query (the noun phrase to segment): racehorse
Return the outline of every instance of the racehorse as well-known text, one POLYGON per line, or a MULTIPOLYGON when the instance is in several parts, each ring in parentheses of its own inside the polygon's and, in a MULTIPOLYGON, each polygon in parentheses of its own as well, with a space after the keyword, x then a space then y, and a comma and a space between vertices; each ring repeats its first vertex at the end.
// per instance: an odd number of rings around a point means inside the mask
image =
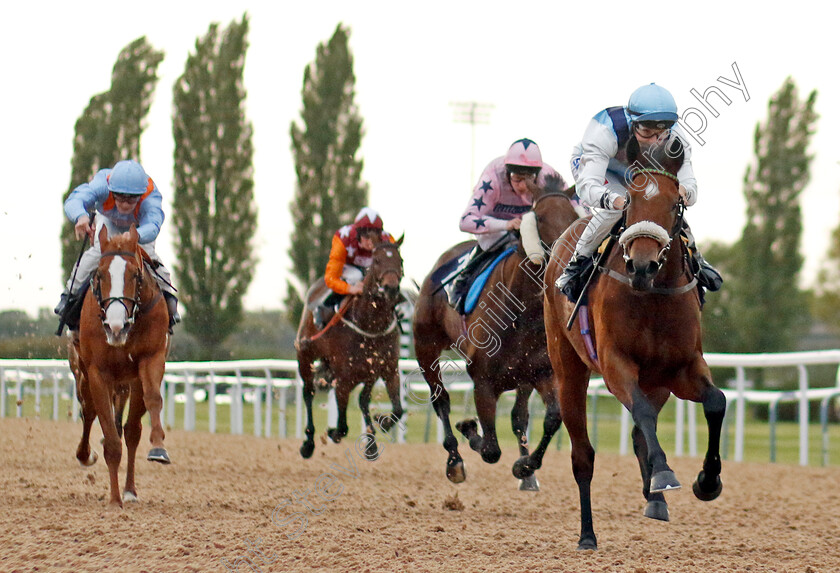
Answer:
POLYGON ((110 505, 122 507, 124 501, 136 501, 135 470, 135 456, 142 432, 141 416, 148 410, 151 422, 151 449, 146 459, 164 464, 171 463, 164 445, 165 434, 161 422, 162 399, 160 389, 169 348, 168 313, 165 301, 148 264, 152 261, 138 245, 138 234, 133 224, 128 232, 109 239, 105 226, 98 235, 102 256, 83 304, 78 331, 69 344, 70 365, 76 379, 77 397, 81 405, 83 433, 75 455, 83 466, 92 465, 98 458, 89 445, 90 428, 98 416, 103 434, 104 455, 110 474, 110 505), (122 452, 121 439, 124 433, 128 453, 125 487, 121 497, 119 492, 118 473, 122 452), (124 406, 128 400, 129 412, 124 428, 120 428, 124 406))
MULTIPOLYGON (((346 411, 350 393, 359 384, 364 384, 359 396, 359 406, 364 418, 368 442, 365 447, 365 455, 372 459, 377 457, 377 447, 374 440, 375 430, 369 407, 372 389, 377 379, 381 378, 385 384, 394 411, 386 416, 376 416, 376 425, 386 432, 402 419, 403 413, 400 394, 399 353, 399 336, 395 307, 401 301, 400 284, 403 274, 402 260, 399 249, 403 241, 402 237, 394 243, 386 242, 378 244, 373 251, 373 260, 364 277, 362 294, 345 297, 340 309, 320 333, 314 324, 311 310, 306 306, 300 321, 295 344, 299 370, 303 383, 303 396, 307 411, 307 423, 304 442, 299 450, 303 458, 310 458, 314 450, 314 425, 312 411, 312 402, 315 392, 315 374, 312 363, 319 359, 326 364, 333 377, 338 411, 337 427, 328 429, 327 434, 336 444, 348 433, 346 411)), ((326 288, 321 278, 309 291, 309 300, 317 289, 326 288)))
MULTIPOLYGON (((558 178, 548 178, 545 189, 528 182, 533 199, 532 210, 523 216, 522 228, 527 229, 526 219, 536 220, 536 234, 522 230, 514 252, 493 269, 473 311, 464 317, 449 305, 447 297, 434 278, 438 269, 464 254, 475 245, 474 241, 464 242, 449 249, 441 256, 422 284, 415 309, 413 328, 417 362, 430 388, 434 410, 442 422, 445 435, 443 445, 447 451, 446 476, 452 483, 462 483, 466 478, 465 469, 450 422, 450 395, 444 387, 440 354, 451 347, 466 360, 468 373, 473 382, 476 413, 483 433, 480 437, 475 420, 460 421, 455 427, 466 436, 471 447, 488 463, 496 463, 501 455, 496 433, 495 420, 498 397, 505 391, 516 390, 516 401, 511 414, 512 428, 518 440, 521 455, 527 455, 528 399, 533 389, 537 390, 546 406, 545 429, 560 424, 559 411, 552 383, 551 365, 547 356, 543 319, 543 279, 545 250, 578 216, 570 199, 571 190, 560 190, 558 178)), ((517 476, 523 480, 519 489, 539 490, 533 474, 517 476)))
MULTIPOLYGON (((680 238, 684 208, 676 175, 684 160, 684 150, 679 138, 642 150, 634 137, 627 145, 628 161, 634 168, 619 244, 606 255, 606 264, 597 271, 603 274, 588 291, 588 308, 579 313, 580 326, 567 327, 574 305, 555 287, 545 290, 545 322, 549 353, 554 369, 563 419, 570 435, 573 473, 579 489, 581 512, 581 530, 578 549, 595 549, 597 544, 592 521, 590 486, 594 465, 594 451, 588 437, 586 422, 587 390, 590 372, 600 372, 608 389, 629 411, 635 424, 631 436, 642 475, 646 517, 666 521, 670 520, 664 492, 681 488, 656 435, 657 415, 670 396, 702 403, 709 433, 708 446, 703 465, 693 488, 696 497, 707 502, 718 497, 722 490, 719 444, 726 403, 723 393, 714 386, 702 352, 700 302, 686 244, 680 238)), ((552 285, 562 272, 575 246, 566 234, 555 244, 546 274, 546 283, 552 285)), ((514 466, 531 470, 539 467, 544 451, 538 447, 530 457, 522 457, 514 466)))

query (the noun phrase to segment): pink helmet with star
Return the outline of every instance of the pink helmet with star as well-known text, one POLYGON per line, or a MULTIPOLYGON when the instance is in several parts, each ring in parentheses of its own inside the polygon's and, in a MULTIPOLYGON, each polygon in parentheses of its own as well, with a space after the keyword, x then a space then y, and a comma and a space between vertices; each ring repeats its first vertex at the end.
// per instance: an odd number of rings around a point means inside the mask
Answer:
POLYGON ((540 150, 536 143, 532 140, 525 138, 516 141, 511 145, 505 156, 505 164, 509 170, 516 170, 516 168, 526 168, 537 171, 542 168, 543 164, 540 150))

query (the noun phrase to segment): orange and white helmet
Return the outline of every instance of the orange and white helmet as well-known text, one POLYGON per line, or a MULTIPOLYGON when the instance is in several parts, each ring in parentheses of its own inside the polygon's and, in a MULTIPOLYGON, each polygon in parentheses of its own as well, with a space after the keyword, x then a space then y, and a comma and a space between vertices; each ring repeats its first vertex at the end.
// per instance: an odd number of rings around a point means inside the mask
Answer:
POLYGON ((524 171, 536 173, 542 168, 543 164, 540 150, 537 144, 532 140, 525 138, 516 141, 511 145, 504 158, 505 164, 508 172, 524 171))

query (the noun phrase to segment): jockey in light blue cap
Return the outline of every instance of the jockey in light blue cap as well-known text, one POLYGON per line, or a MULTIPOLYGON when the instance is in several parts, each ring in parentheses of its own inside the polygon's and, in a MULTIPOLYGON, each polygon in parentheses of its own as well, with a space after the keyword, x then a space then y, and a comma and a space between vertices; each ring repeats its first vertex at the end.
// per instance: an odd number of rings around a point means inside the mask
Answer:
MULTIPOLYGON (((653 83, 640 87, 631 94, 627 106, 617 106, 602 110, 592 118, 580 142, 572 151, 571 168, 576 184, 576 192, 593 215, 577 243, 573 256, 555 285, 575 303, 579 298, 593 264, 593 253, 621 217, 625 205, 630 176, 626 153, 627 142, 633 137, 643 146, 659 145, 677 136, 682 141, 685 155, 684 162, 677 175, 680 193, 687 207, 697 202, 697 185, 691 162, 691 150, 687 139, 677 123, 678 117, 676 101, 667 89, 653 83)), ((718 290, 723 282, 721 276, 698 252, 688 225, 684 222, 683 233, 689 241, 689 248, 694 254, 694 265, 700 287, 713 291, 718 290)))
POLYGON ((140 245, 155 263, 154 274, 166 300, 170 315, 170 332, 174 324, 180 321, 177 305, 177 300, 169 271, 164 267, 154 249, 154 245, 164 220, 164 213, 162 209, 162 195, 153 181, 138 162, 131 160, 118 161, 114 168, 99 170, 92 180, 75 188, 65 201, 64 210, 69 220, 74 223, 76 238, 80 239, 86 235, 91 238, 92 245, 81 257, 68 280, 60 301, 54 312, 63 318, 71 329, 75 328, 78 317, 65 316, 65 310, 80 310, 82 305, 70 304, 77 301, 80 290, 86 285, 97 268, 101 254, 98 238, 99 230, 105 225, 110 237, 128 231, 133 223, 136 227, 140 245), (96 230, 92 227, 89 212, 96 210, 100 216, 96 218, 96 230))

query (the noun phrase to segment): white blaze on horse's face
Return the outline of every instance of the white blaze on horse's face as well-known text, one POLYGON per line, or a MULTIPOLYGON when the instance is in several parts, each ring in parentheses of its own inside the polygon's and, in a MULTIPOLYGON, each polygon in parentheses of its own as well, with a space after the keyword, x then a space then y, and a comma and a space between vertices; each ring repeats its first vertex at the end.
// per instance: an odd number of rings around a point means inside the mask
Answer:
MULTIPOLYGON (((125 283, 126 261, 121 257, 113 257, 108 267, 110 279, 110 291, 107 295, 108 298, 120 300, 124 297, 125 283)), ((119 333, 125 328, 127 320, 127 310, 124 304, 117 302, 112 302, 108 307, 106 311, 106 317, 104 322, 109 328, 114 337, 118 337, 119 333)), ((109 335, 108 340, 109 344, 114 344, 109 335)), ((124 337, 120 337, 122 341, 124 344, 124 337)))

